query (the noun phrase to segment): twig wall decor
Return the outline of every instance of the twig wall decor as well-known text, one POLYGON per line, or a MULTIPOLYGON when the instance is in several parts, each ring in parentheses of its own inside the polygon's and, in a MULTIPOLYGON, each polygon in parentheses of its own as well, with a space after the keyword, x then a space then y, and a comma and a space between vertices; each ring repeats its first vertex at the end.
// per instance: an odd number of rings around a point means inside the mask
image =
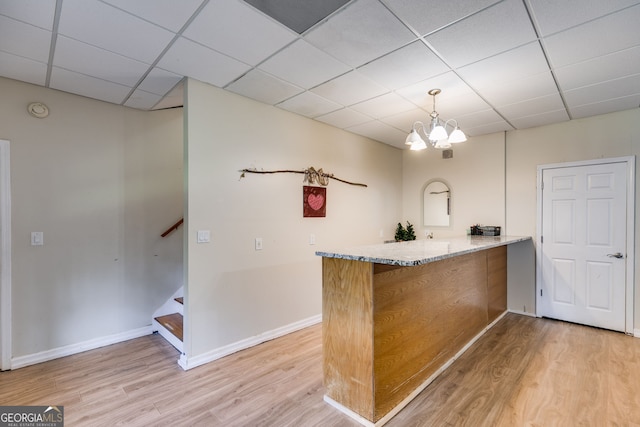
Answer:
POLYGON ((244 178, 246 173, 264 174, 287 173, 303 174, 304 178, 303 183, 318 184, 326 187, 329 183, 329 179, 333 179, 337 181, 356 186, 367 187, 366 184, 350 182, 336 177, 332 174, 324 173, 321 167, 318 171, 314 167, 310 167, 302 171, 294 170, 279 170, 267 171, 254 169, 244 169, 240 170, 241 174, 240 178, 244 178))

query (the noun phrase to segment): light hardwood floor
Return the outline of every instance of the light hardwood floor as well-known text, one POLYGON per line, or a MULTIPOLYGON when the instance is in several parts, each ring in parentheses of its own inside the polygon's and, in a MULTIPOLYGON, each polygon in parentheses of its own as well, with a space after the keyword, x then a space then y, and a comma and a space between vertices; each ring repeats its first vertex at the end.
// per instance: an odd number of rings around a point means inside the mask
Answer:
MULTIPOLYGON (((176 364, 177 352, 159 336, 155 335, 0 374, 0 405, 64 405, 66 426, 344 426, 358 426, 355 422, 323 402, 321 326, 317 325, 185 372, 176 364)), ((613 332, 555 321, 508 314, 402 411, 388 423, 388 427, 427 426, 640 426, 640 339, 613 332)))

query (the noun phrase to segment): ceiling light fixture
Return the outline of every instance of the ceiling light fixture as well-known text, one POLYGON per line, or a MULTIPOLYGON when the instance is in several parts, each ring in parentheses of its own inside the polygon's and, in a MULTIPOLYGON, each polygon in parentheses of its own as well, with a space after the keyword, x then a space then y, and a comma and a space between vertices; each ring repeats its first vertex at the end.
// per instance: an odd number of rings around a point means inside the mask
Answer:
POLYGON ((428 129, 422 121, 417 121, 413 124, 412 129, 406 139, 405 144, 410 146, 410 150, 422 150, 427 148, 427 144, 417 131, 421 129, 423 133, 435 148, 444 149, 450 148, 452 143, 459 143, 467 140, 466 136, 459 128, 456 119, 450 119, 443 123, 439 118, 439 114, 435 111, 435 96, 441 93, 441 89, 432 89, 428 91, 429 95, 433 96, 433 110, 430 114, 431 120, 428 129), (446 132, 446 125, 452 126, 453 130, 450 135, 446 132), (449 124, 454 121, 455 125, 449 124))

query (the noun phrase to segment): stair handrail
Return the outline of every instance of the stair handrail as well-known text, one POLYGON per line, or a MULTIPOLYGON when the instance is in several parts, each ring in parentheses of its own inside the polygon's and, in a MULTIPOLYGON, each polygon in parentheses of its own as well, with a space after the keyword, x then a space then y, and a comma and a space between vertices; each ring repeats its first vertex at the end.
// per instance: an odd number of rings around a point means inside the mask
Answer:
POLYGON ((163 238, 170 234, 170 233, 178 228, 184 222, 184 218, 182 218, 169 228, 163 233, 161 235, 163 238))

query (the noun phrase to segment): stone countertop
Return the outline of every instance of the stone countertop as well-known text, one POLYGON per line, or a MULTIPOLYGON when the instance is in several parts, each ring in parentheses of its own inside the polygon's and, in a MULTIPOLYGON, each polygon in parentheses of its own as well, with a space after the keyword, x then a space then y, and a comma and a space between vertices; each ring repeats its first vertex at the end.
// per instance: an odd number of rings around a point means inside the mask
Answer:
POLYGON ((315 255, 331 258, 336 258, 383 264, 405 266, 415 266, 473 252, 510 244, 530 240, 530 236, 463 236, 443 239, 429 239, 369 245, 346 248, 333 251, 316 251, 315 255))

